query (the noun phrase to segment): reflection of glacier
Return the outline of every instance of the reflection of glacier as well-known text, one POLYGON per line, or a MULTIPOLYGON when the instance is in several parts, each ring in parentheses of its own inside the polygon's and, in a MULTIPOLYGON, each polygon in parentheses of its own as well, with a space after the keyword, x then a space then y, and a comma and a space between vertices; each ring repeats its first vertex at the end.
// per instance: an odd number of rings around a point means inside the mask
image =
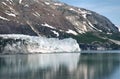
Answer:
POLYGON ((40 67, 41 68, 50 68, 55 69, 55 70, 59 68, 60 65, 62 65, 66 66, 69 70, 70 71, 74 70, 77 66, 77 65, 79 58, 80 54, 79 53, 75 53, 74 55, 71 53, 64 53, 62 54, 49 54, 51 55, 47 54, 37 55, 36 56, 30 55, 28 57, 28 61, 29 67, 33 69, 33 68, 36 69, 40 67), (35 65, 36 64, 38 65, 35 65))
POLYGON ((85 55, 77 53, 64 53, 62 54, 48 54, 30 55, 22 55, 4 56, 0 57, 0 79, 21 79, 19 78, 26 79, 105 79, 118 79, 119 75, 117 78, 116 74, 113 73, 116 72, 116 68, 118 72, 117 75, 120 71, 120 54, 85 54, 85 55))
MULTIPOLYGON (((76 54, 68 53, 65 53, 61 54, 44 54, 28 55, 16 55, 8 56, 10 55, 3 57, 5 56, 1 57, 0 57, 1 59, 4 58, 3 60, 5 64, 5 66, 3 66, 0 72, 1 75, 1 71, 4 75, 7 72, 8 75, 10 73, 8 72, 7 71, 7 70, 12 72, 11 76, 14 72, 14 74, 17 73, 23 73, 29 71, 36 71, 40 69, 48 69, 46 68, 50 69, 55 72, 59 69, 59 67, 63 65, 67 67, 70 72, 72 72, 77 66, 77 64, 79 60, 80 53, 74 53, 76 54)), ((0 61, 0 65, 4 65, 1 63, 0 61)))
POLYGON ((34 36, 20 35, 16 35, 12 34, 10 35, 0 35, 1 44, 3 47, 4 48, 0 48, 0 52, 1 51, 5 53, 7 52, 8 54, 8 52, 17 53, 30 52, 28 53, 39 52, 45 53, 48 52, 79 52, 80 50, 78 43, 76 42, 77 41, 71 38, 60 40, 56 38, 50 38, 40 37, 34 36))

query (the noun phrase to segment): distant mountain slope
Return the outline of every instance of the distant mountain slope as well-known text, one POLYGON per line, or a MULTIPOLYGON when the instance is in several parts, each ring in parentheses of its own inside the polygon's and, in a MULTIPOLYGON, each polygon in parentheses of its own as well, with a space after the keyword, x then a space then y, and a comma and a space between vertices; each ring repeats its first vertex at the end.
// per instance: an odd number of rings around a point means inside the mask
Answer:
POLYGON ((67 5, 63 3, 58 2, 54 2, 50 0, 46 1, 47 0, 1 0, 0 3, 0 30, 1 28, 0 32, 1 34, 6 33, 19 33, 33 35, 43 35, 54 34, 57 36, 58 34, 54 31, 56 30, 61 31, 67 33, 71 33, 75 35, 80 34, 78 33, 83 33, 91 31, 103 32, 110 33, 114 32, 118 32, 117 26, 116 28, 114 24, 113 24, 106 18, 94 12, 81 8, 79 8, 67 5), (47 29, 48 33, 44 33, 47 29))

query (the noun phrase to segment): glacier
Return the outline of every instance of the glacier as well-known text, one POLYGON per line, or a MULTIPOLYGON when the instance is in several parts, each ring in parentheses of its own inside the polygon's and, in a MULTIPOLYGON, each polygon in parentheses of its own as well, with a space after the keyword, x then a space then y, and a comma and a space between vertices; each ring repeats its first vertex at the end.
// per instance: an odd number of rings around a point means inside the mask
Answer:
POLYGON ((0 34, 0 38, 3 38, 1 39, 0 40, 1 42, 0 43, 2 47, 0 50, 3 53, 50 53, 63 52, 67 53, 68 52, 79 52, 81 49, 80 50, 79 45, 76 40, 75 40, 71 38, 61 39, 61 40, 57 38, 48 38, 40 36, 39 37, 37 36, 22 35, 20 34, 2 34, 1 36, 0 34), (3 41, 6 40, 8 41, 3 41))

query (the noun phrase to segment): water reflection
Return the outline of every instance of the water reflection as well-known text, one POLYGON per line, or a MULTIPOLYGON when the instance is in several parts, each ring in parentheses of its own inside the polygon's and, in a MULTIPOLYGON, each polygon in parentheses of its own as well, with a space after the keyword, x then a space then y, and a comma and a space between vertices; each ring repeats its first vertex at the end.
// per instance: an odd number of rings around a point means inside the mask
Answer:
MULTIPOLYGON (((81 55, 81 56, 79 60, 77 71, 78 74, 79 72, 79 74, 75 76, 80 78, 75 78, 78 79, 102 79, 106 78, 104 79, 110 79, 105 77, 109 77, 116 69, 120 67, 119 65, 120 63, 120 54, 85 54, 81 55)), ((118 77, 114 78, 112 79, 117 79, 118 77)))
POLYGON ((0 79, 105 79, 118 79, 120 74, 120 65, 119 67, 120 61, 120 54, 81 54, 81 55, 78 53, 72 54, 74 53, 64 53, 62 54, 48 54, 24 55, 15 55, 1 56, 0 59, 0 79), (118 76, 115 75, 117 74, 118 76))

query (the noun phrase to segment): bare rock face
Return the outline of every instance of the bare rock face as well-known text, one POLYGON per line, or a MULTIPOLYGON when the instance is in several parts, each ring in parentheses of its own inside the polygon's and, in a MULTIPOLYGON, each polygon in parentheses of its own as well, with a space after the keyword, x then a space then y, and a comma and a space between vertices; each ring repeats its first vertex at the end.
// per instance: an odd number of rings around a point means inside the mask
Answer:
POLYGON ((57 1, 51 0, 0 0, 0 34, 23 34, 36 36, 55 37, 61 37, 68 34, 77 35, 88 32, 98 32, 111 33, 115 33, 119 32, 117 27, 113 24, 105 17, 94 12, 81 8, 74 7, 57 1))

